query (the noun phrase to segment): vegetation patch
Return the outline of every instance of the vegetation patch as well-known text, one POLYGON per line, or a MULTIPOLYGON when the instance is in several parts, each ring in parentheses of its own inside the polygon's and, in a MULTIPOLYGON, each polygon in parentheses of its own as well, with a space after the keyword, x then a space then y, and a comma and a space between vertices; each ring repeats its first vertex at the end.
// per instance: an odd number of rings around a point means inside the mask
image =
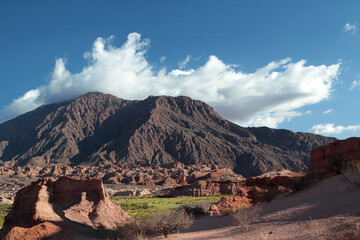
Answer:
POLYGON ((129 222, 119 227, 116 231, 116 239, 146 239, 146 232, 157 232, 162 234, 166 238, 174 231, 187 228, 192 225, 194 221, 194 217, 190 214, 186 213, 185 209, 181 209, 176 211, 164 210, 158 210, 152 213, 146 217, 138 221, 134 222, 129 222))
POLYGON ((12 206, 11 204, 2 204, 4 205, 0 205, 0 229, 2 228, 4 221, 5 216, 7 215, 10 210, 12 206))
POLYGON ((199 203, 206 202, 215 203, 219 201, 222 196, 211 196, 207 197, 180 197, 174 198, 176 197, 170 198, 157 197, 147 198, 133 198, 115 197, 111 197, 111 200, 116 203, 121 205, 121 206, 128 214, 136 219, 142 219, 147 216, 151 214, 153 211, 160 210, 176 209, 184 205, 199 203))

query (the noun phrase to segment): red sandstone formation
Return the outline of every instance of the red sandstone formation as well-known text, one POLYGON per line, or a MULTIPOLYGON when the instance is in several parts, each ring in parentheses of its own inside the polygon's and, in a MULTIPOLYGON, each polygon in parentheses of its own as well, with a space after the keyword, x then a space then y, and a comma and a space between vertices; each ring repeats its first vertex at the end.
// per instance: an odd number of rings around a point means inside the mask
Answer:
POLYGON ((356 162, 360 161, 360 138, 353 137, 345 140, 341 140, 333 142, 329 144, 316 148, 311 151, 310 163, 308 167, 307 173, 313 177, 314 182, 320 181, 333 176, 337 175, 341 169, 341 166, 352 162, 356 162))
POLYGON ((247 178, 245 181, 245 185, 248 186, 261 186, 272 187, 281 186, 286 188, 293 189, 295 184, 303 177, 307 174, 303 173, 293 172, 286 169, 282 169, 282 170, 270 172, 256 177, 247 178))
POLYGON ((98 228, 112 229, 132 219, 120 206, 111 202, 108 196, 104 191, 102 183, 100 179, 92 179, 78 180, 66 177, 61 177, 56 180, 49 178, 41 179, 22 189, 16 195, 12 209, 6 217, 1 232, 3 236, 15 227, 24 228, 31 228, 41 223, 49 222, 63 226, 70 223, 77 224, 80 226, 90 227, 91 229, 98 228))
MULTIPOLYGON (((173 189, 169 191, 172 191, 165 194, 172 196, 188 196, 199 197, 203 196, 226 195, 233 195, 237 193, 239 188, 243 186, 245 179, 239 175, 233 174, 229 174, 221 175, 216 172, 213 174, 220 177, 205 179, 207 180, 200 180, 196 181, 190 185, 180 186, 173 189)), ((201 178, 201 179, 209 176, 213 173, 210 173, 201 178)))
POLYGON ((245 207, 249 207, 261 201, 263 201, 263 197, 266 190, 262 188, 254 186, 250 187, 242 187, 238 189, 238 193, 233 197, 222 197, 218 203, 214 204, 211 205, 209 210, 208 212, 210 216, 219 215, 223 215, 228 213, 231 211, 235 211, 245 207))
POLYGON ((200 165, 202 166, 191 165, 187 166, 179 162, 177 162, 163 167, 158 166, 150 167, 137 166, 130 168, 123 168, 112 164, 108 164, 104 166, 69 166, 61 164, 48 166, 42 168, 26 166, 24 167, 19 166, 15 167, 0 167, 0 178, 9 179, 13 181, 19 181, 19 184, 11 186, 0 183, 0 190, 6 198, 12 198, 22 185, 27 184, 35 179, 47 177, 59 177, 63 176, 87 178, 102 178, 103 182, 109 184, 114 184, 119 183, 137 185, 156 185, 171 186, 188 185, 200 180, 204 180, 227 174, 237 175, 231 169, 225 168, 220 168, 215 165, 200 165))
MULTIPOLYGON (((241 180, 237 182, 238 186, 236 195, 233 197, 224 197, 217 203, 212 205, 208 211, 209 215, 222 215, 227 213, 230 211, 235 211, 244 207, 248 207, 254 204, 261 202, 268 201, 276 195, 280 193, 289 192, 293 191, 296 185, 305 175, 305 173, 297 173, 284 169, 283 170, 275 171, 256 177, 241 180)), ((221 182, 217 182, 218 184, 221 182)))

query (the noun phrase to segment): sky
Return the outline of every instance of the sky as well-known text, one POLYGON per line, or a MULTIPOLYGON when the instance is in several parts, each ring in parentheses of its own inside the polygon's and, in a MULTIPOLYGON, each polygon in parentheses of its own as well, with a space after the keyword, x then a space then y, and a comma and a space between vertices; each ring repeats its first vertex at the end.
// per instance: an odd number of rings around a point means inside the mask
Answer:
POLYGON ((36 0, 31 1, 1 0, 0 5, 0 77, 1 81, 0 96, 0 123, 43 105, 70 100, 88 92, 97 91, 111 94, 124 99, 144 99, 151 95, 188 96, 205 102, 214 108, 221 116, 242 126, 265 126, 281 129, 289 129, 295 132, 310 132, 341 139, 360 135, 360 113, 358 105, 360 97, 360 1, 319 1, 297 0, 258 1, 168 0, 96 1, 92 0, 62 1, 36 0))

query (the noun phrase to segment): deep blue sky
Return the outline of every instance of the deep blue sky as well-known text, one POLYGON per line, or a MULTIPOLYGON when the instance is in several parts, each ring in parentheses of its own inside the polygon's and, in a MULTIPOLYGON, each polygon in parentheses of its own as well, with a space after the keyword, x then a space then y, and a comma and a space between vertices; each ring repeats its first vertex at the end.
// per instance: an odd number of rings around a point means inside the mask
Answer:
POLYGON ((49 83, 56 59, 61 58, 66 59, 66 68, 72 73, 79 73, 89 62, 82 57, 85 52, 90 51, 95 40, 99 37, 107 38, 114 35, 112 46, 121 47, 126 40, 129 33, 136 32, 141 34, 142 39, 151 39, 145 58, 156 72, 165 66, 168 71, 178 68, 179 63, 191 54, 193 60, 189 62, 188 68, 196 69, 206 63, 210 55, 214 55, 226 64, 238 65, 233 69, 250 74, 274 61, 290 57, 293 63, 305 59, 306 65, 325 66, 341 63, 338 77, 333 83, 330 96, 314 104, 307 104, 295 110, 303 114, 278 123, 277 128, 288 128, 294 131, 307 131, 317 124, 332 123, 336 126, 354 126, 349 130, 338 134, 330 133, 323 133, 341 138, 359 135, 360 131, 355 129, 360 125, 358 107, 360 87, 356 86, 349 90, 353 81, 360 79, 360 25, 360 1, 216 1, 206 0, 172 1, 166 0, 140 1, 13 1, 1 0, 0 5, 0 77, 2 85, 0 95, 0 105, 1 109, 30 90, 49 83), (356 28, 355 32, 343 30, 346 23, 356 28), (163 56, 167 58, 162 64, 159 59, 163 56), (334 109, 328 114, 322 113, 329 109, 334 109))

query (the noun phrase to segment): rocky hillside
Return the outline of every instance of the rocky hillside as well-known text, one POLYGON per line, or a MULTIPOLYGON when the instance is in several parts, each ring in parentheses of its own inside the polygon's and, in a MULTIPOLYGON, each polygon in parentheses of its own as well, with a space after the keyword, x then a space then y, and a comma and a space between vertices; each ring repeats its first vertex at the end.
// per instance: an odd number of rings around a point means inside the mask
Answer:
POLYGON ((89 93, 67 102, 43 106, 0 125, 0 158, 4 165, 12 166, 16 165, 43 166, 53 163, 68 163, 72 164, 132 166, 139 165, 143 166, 164 165, 178 161, 188 165, 215 164, 221 167, 227 167, 244 176, 254 176, 277 169, 285 168, 295 171, 304 171, 309 163, 309 153, 314 147, 328 143, 336 139, 307 133, 296 133, 286 130, 279 130, 267 128, 244 128, 222 118, 211 107, 204 103, 187 97, 179 97, 151 96, 141 101, 128 101, 107 94, 97 93, 89 93))

